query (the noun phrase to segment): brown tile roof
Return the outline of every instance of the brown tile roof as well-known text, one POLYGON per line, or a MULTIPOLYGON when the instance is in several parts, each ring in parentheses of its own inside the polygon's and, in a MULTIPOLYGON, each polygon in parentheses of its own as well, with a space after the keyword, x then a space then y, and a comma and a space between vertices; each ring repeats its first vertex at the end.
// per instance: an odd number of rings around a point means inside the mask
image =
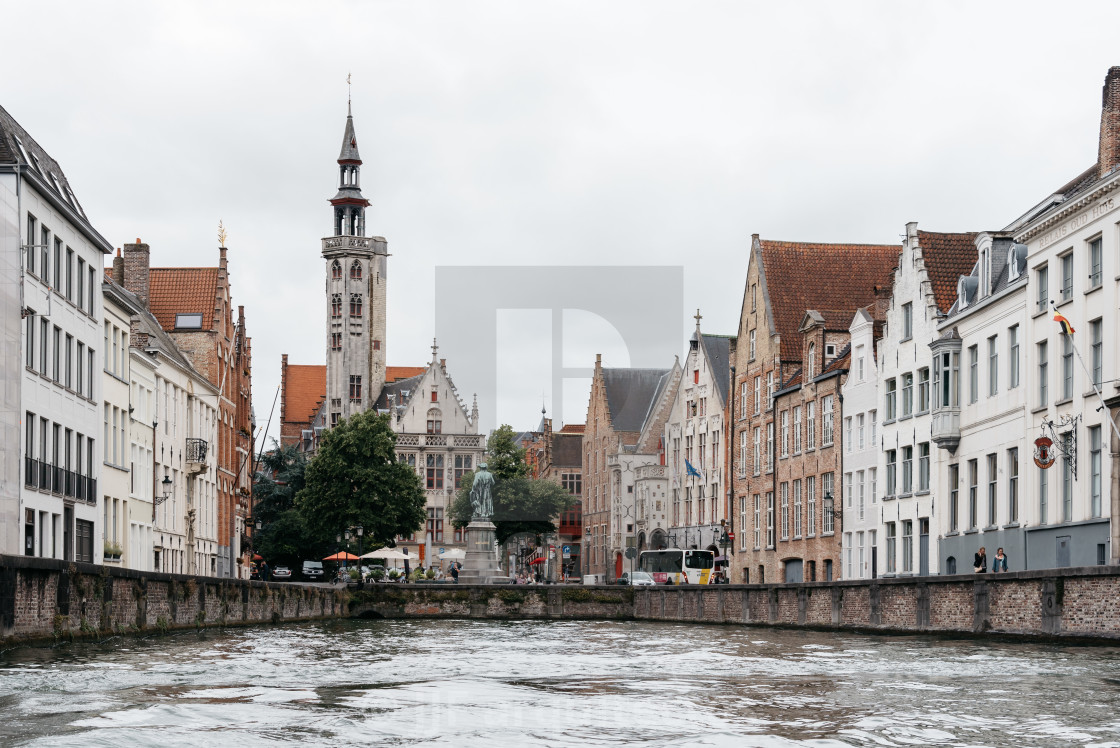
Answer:
POLYGON ((945 233, 918 231, 917 233, 924 263, 932 283, 933 292, 938 309, 946 314, 956 300, 958 279, 962 276, 970 274, 977 259, 977 254, 975 242, 976 232, 956 233, 945 233))
POLYGON ((573 434, 581 434, 585 433, 585 424, 565 424, 558 433, 573 434))
MULTIPOLYGON (((427 371, 427 367, 403 366, 386 366, 386 384, 394 382, 399 380, 421 375, 427 371)), ((325 387, 325 379, 324 381, 324 389, 325 387)))
POLYGON ((875 285, 891 285, 901 246, 891 245, 822 244, 759 240, 760 255, 775 330, 781 337, 781 359, 788 361, 801 360, 802 342, 798 331, 806 309, 818 310, 826 320, 844 320, 840 329, 846 329, 857 309, 873 302, 875 285))
POLYGON ((202 267, 198 268, 150 268, 150 309, 163 329, 170 332, 175 330, 176 314, 193 313, 202 314, 202 330, 212 330, 214 310, 218 284, 218 267, 202 267))
POLYGON ((282 395, 285 411, 282 415, 282 421, 298 423, 308 423, 312 421, 325 398, 326 386, 326 365, 296 365, 288 364, 285 379, 285 390, 282 395))
POLYGON ((846 370, 850 368, 851 348, 850 342, 840 353, 837 357, 827 364, 821 372, 821 376, 840 370, 846 370))

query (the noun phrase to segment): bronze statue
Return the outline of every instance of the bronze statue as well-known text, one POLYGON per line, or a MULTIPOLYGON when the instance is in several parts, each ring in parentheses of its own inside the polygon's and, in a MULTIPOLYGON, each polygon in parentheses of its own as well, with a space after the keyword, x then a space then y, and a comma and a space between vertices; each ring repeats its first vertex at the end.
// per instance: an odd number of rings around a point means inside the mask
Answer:
POLYGON ((489 520, 493 513, 493 503, 492 492, 494 484, 494 477, 487 469, 487 463, 480 463, 473 479, 470 495, 473 511, 472 520, 489 520))

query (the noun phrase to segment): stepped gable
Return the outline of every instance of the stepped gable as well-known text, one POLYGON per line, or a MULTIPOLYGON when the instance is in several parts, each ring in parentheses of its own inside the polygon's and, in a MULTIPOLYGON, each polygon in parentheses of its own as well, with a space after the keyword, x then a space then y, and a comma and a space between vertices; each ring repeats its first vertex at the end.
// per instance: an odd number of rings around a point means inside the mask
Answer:
POLYGON ((759 239, 760 257, 774 331, 781 336, 781 359, 787 361, 800 361, 802 353, 800 326, 807 309, 818 310, 824 318, 829 329, 846 330, 857 309, 873 302, 875 285, 890 285, 901 249, 900 245, 839 244, 803 243, 759 239))
POLYGON ((953 233, 928 232, 919 230, 917 234, 922 253, 922 259, 930 279, 937 307, 940 312, 947 313, 956 301, 958 278, 970 274, 976 261, 977 251, 975 241, 977 232, 953 233))
POLYGON ((190 328, 194 330, 213 330, 215 301, 218 293, 219 267, 167 268, 150 268, 149 302, 151 311, 163 329, 172 332, 176 330, 176 314, 202 314, 201 328, 190 328))
POLYGON ((613 369, 603 368, 602 373, 604 386, 612 427, 617 432, 637 432, 641 431, 648 415, 666 384, 670 370, 666 369, 613 369))

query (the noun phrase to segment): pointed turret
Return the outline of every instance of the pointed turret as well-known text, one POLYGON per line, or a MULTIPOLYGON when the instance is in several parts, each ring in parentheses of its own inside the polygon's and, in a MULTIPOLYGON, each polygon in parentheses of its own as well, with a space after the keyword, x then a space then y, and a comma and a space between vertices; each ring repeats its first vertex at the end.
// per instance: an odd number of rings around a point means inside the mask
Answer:
POLYGON ((362 162, 359 154, 350 103, 349 102, 342 146, 338 160, 339 168, 339 191, 330 201, 334 209, 334 236, 365 236, 364 209, 370 205, 361 193, 360 182, 360 169, 362 162))

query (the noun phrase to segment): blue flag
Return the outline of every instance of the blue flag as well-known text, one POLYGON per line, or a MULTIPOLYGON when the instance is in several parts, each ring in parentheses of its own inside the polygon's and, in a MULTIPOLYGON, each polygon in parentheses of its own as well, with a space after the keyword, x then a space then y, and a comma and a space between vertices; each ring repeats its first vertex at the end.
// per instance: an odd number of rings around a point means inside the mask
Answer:
POLYGON ((699 478, 702 478, 700 471, 695 468, 687 459, 686 462, 686 471, 687 475, 692 476, 699 478))

